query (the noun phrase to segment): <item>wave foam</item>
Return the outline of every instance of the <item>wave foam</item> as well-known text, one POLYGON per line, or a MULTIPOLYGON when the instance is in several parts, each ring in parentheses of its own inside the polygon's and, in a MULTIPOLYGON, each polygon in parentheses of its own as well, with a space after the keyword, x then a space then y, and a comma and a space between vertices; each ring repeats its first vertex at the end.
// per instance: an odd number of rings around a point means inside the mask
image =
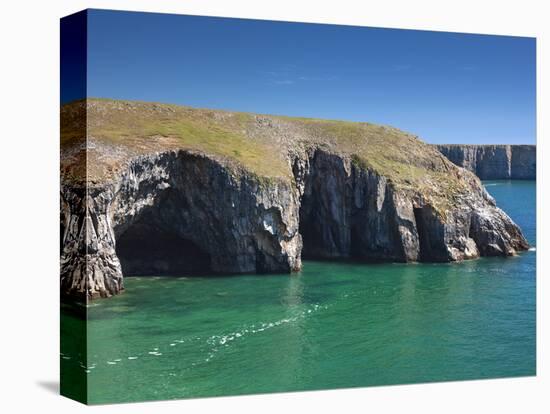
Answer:
POLYGON ((314 304, 310 309, 306 309, 298 313, 297 315, 271 322, 261 322, 257 324, 253 324, 243 329, 223 335, 213 335, 205 341, 212 346, 205 362, 209 362, 219 350, 218 346, 229 346, 231 342, 239 338, 241 338, 247 335, 260 333, 265 331, 288 323, 292 323, 309 316, 319 310, 328 308, 328 305, 324 305, 314 304))

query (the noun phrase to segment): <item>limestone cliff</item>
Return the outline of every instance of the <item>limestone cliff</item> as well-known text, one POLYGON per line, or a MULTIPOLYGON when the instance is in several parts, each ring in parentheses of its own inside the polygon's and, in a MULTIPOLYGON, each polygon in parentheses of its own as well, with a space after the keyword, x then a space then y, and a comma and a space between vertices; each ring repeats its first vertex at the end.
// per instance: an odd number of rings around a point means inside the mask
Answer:
POLYGON ((482 180, 501 179, 523 179, 532 180, 536 179, 536 145, 436 145, 436 148, 440 151, 450 160, 458 166, 465 168, 474 173, 482 180))
POLYGON ((93 99, 69 104, 62 108, 61 277, 62 293, 87 299, 112 296, 124 290, 124 274, 287 273, 301 269, 301 258, 351 259, 369 261, 459 261, 485 255, 512 255, 529 247, 519 228, 500 210, 475 175, 454 165, 433 147, 402 131, 372 124, 329 121, 204 110, 168 105, 93 99))

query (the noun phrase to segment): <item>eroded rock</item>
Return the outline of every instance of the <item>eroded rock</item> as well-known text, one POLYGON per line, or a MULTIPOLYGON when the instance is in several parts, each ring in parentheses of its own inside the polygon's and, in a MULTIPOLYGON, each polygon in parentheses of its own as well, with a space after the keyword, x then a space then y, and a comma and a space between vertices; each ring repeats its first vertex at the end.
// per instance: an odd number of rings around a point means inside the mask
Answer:
POLYGON ((235 172, 221 163, 204 155, 175 151, 135 158, 119 178, 105 185, 89 188, 87 193, 80 188, 63 187, 63 211, 62 288, 65 293, 90 298, 111 296, 123 291, 123 274, 287 273, 301 269, 301 256, 312 258, 410 262, 415 261, 441 262, 471 259, 480 256, 511 255, 528 247, 520 231, 479 184, 472 184, 474 190, 458 209, 449 210, 444 217, 418 194, 408 194, 398 191, 384 178, 353 163, 351 159, 317 149, 304 159, 293 159, 295 181, 263 180, 244 171, 235 172))
POLYGON ((476 174, 479 178, 484 180, 501 179, 521 179, 532 180, 536 179, 536 145, 435 145, 435 147, 445 155, 450 160, 457 165, 466 169, 476 174))
MULTIPOLYGON (((479 256, 510 256, 529 247, 518 226, 498 207, 475 175, 451 163, 440 152, 411 135, 392 128, 365 124, 243 114, 143 103, 94 100, 67 105, 62 130, 61 242, 61 293, 86 299, 112 296, 124 290, 124 275, 179 275, 249 273, 289 273, 300 270, 302 258, 408 262, 446 262, 473 259, 479 256), (141 132, 151 129, 150 136, 141 132)), ((463 151, 463 164, 474 165, 478 155, 463 151)))

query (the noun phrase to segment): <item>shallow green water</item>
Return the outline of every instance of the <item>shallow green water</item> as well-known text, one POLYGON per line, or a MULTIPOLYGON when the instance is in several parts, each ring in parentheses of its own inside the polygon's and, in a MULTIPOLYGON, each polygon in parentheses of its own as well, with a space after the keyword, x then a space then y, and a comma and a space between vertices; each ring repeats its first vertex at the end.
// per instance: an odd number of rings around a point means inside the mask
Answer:
MULTIPOLYGON (((255 393, 531 375, 535 373, 535 251, 529 251, 517 257, 484 259, 457 264, 398 264, 368 265, 339 263, 305 262, 302 273, 294 275, 260 275, 202 278, 139 277, 126 279, 126 293, 118 297, 94 302, 88 309, 88 361, 80 366, 75 348, 68 340, 61 351, 66 374, 87 369, 89 402, 98 403, 255 393)), ((530 242, 535 243, 535 182, 486 182, 500 205, 523 229, 530 242)), ((67 315, 62 320, 65 331, 75 323, 75 318, 67 315)))

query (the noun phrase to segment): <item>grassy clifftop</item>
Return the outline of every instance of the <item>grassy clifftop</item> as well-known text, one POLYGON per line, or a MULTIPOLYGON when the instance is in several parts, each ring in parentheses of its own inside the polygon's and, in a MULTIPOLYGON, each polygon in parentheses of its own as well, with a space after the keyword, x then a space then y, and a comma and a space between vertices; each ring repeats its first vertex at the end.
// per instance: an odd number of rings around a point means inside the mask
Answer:
POLYGON ((135 156, 173 149, 185 149, 204 153, 236 166, 241 167, 261 177, 291 179, 292 175, 288 154, 302 153, 312 148, 320 148, 349 157, 361 167, 373 170, 386 177, 398 188, 417 191, 437 201, 446 203, 467 190, 460 176, 461 172, 434 148, 412 135, 391 127, 364 123, 288 117, 192 108, 177 105, 104 99, 90 99, 63 105, 61 112, 61 147, 70 156, 64 156, 65 171, 69 171, 83 159, 76 155, 87 147, 87 179, 97 181, 107 179, 128 160, 135 156), (86 130, 87 125, 87 145, 83 136, 86 130))

